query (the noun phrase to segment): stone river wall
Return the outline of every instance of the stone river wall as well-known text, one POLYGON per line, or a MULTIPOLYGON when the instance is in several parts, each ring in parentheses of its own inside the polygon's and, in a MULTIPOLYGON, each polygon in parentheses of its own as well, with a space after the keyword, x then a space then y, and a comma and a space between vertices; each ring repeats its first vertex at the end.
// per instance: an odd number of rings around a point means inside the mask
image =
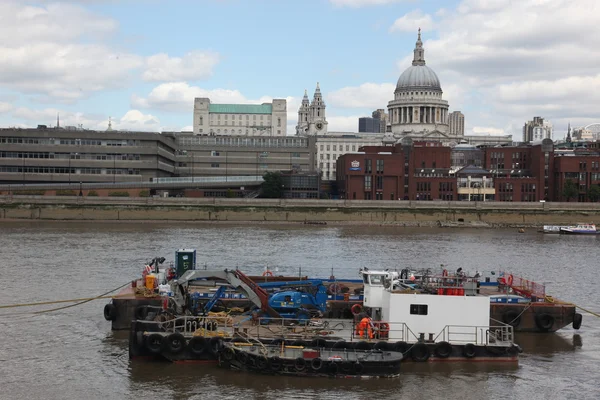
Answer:
POLYGON ((416 226, 428 226, 535 227, 545 225, 565 225, 583 222, 600 224, 600 203, 541 203, 415 201, 313 200, 277 199, 182 198, 123 198, 44 196, 0 196, 0 220, 92 220, 123 221, 178 221, 284 223, 325 225, 346 224, 382 224, 416 226))

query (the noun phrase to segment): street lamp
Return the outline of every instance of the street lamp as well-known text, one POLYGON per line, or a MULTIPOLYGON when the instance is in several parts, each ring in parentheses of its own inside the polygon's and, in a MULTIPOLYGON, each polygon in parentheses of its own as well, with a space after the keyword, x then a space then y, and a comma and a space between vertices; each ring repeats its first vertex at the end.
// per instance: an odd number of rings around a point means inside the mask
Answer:
POLYGON ((79 185, 79 196, 81 197, 83 196, 82 189, 82 183, 80 180, 79 185))
POLYGON ((117 183, 116 182, 116 154, 113 154, 113 184, 117 183))

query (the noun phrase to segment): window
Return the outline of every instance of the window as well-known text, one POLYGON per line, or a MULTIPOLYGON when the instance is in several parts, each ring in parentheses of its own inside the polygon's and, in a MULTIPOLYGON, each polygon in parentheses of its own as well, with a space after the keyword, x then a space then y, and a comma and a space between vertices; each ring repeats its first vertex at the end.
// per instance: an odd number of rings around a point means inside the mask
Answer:
POLYGON ((199 119, 199 124, 202 125, 203 125, 203 119, 202 115, 199 119))
POLYGON ((376 160, 376 172, 379 173, 383 173, 384 161, 385 160, 376 160))
POLYGON ((324 150, 324 146, 322 143, 320 146, 320 151, 323 151, 324 150))
POLYGON ((211 168, 217 168, 219 167, 219 163, 211 163, 211 168))
POLYGON ((278 125, 276 126, 281 127, 281 118, 278 118, 278 125))
POLYGON ((365 159, 365 173, 372 173, 372 160, 370 159, 365 159))
POLYGON ((333 151, 337 151, 337 146, 335 145, 333 145, 333 151))
POLYGON ((218 156, 221 154, 217 151, 211 151, 211 156, 218 156))
POLYGON ((379 190, 383 190, 383 176, 376 176, 376 189, 379 190))
POLYGON ((372 186, 372 176, 368 175, 365 175, 364 186, 365 186, 364 190, 371 190, 372 186))
POLYGON ((330 151, 330 145, 327 145, 326 150, 329 151, 330 151))
POLYGON ((428 305, 416 304, 411 304, 410 307, 410 314, 413 315, 428 315, 428 305))

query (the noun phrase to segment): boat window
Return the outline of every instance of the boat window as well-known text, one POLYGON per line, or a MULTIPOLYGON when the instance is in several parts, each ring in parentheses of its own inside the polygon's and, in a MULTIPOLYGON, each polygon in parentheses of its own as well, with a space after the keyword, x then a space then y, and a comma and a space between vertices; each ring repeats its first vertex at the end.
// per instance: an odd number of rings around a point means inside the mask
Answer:
POLYGON ((410 314, 415 315, 427 315, 428 313, 428 305, 415 304, 411 304, 410 307, 410 314))
POLYGON ((370 275, 371 284, 374 285, 382 285, 383 281, 383 275, 370 275))

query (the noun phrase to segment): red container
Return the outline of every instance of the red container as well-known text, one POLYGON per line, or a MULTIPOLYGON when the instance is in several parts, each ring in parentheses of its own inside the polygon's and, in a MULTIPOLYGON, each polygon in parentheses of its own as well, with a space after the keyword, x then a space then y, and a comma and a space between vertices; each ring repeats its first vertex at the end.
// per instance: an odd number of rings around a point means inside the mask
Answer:
POLYGON ((317 358, 320 356, 320 352, 315 350, 303 350, 303 358, 306 359, 312 359, 317 358))
POLYGON ((131 287, 134 288, 138 287, 137 286, 137 280, 133 280, 131 283, 131 287))
POLYGON ((443 295, 444 293, 444 289, 442 288, 438 288, 437 293, 439 295, 443 295))

